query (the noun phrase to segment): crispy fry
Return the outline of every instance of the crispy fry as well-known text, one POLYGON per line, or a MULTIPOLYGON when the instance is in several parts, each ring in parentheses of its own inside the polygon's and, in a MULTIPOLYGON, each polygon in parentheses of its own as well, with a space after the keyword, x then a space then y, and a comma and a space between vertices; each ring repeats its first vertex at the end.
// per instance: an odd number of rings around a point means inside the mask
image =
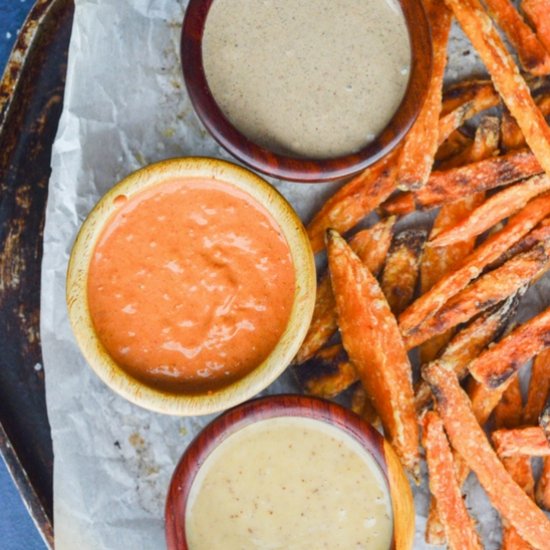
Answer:
POLYGON ((381 423, 372 403, 363 386, 360 383, 355 386, 352 396, 351 405, 352 410, 367 422, 372 425, 376 426, 381 423))
MULTIPOLYGON (((501 143, 504 150, 509 151, 514 149, 518 149, 526 145, 525 139, 515 119, 507 111, 503 113, 501 128, 502 128, 501 137, 501 143)), ((538 106, 545 119, 550 113, 550 96, 544 95, 536 100, 538 106)))
POLYGON ((517 375, 512 378, 505 392, 503 393, 502 398, 496 407, 494 413, 495 425, 497 429, 510 429, 518 427, 522 422, 522 409, 523 409, 520 383, 517 375))
POLYGON ((426 11, 431 30, 433 58, 432 71, 426 99, 415 122, 405 138, 403 147, 398 161, 397 184, 399 189, 413 189, 423 186, 427 180, 430 173, 438 146, 439 135, 437 126, 441 110, 443 77, 447 58, 447 46, 451 23, 451 13, 442 1, 436 0, 424 0, 426 11))
POLYGON ((313 251, 318 252, 324 248, 325 230, 333 228, 343 233, 354 227, 362 218, 380 205, 394 190, 396 184, 395 180, 396 168, 395 159, 399 153, 400 148, 396 147, 392 152, 341 187, 324 205, 311 221, 307 228, 313 251))
POLYGON ((410 364, 395 320, 376 280, 336 231, 330 229, 327 233, 327 246, 330 274, 337 305, 338 321, 344 346, 352 362, 357 369, 359 376, 381 419, 385 433, 394 447, 404 466, 413 474, 418 475, 419 460, 418 437, 418 425, 414 406, 410 364))
POLYGON ((536 501, 540 507, 546 510, 550 511, 550 458, 544 458, 543 468, 540 477, 537 483, 536 490, 536 501))
POLYGON ((311 358, 295 369, 295 373, 301 386, 306 393, 325 398, 330 398, 334 397, 346 389, 357 380, 357 373, 355 368, 350 361, 345 351, 340 344, 338 344, 319 351, 311 358))
POLYGON ((403 231, 394 237, 385 265, 381 281, 381 287, 392 312, 397 315, 405 309, 412 301, 419 273, 420 255, 428 233, 421 229, 410 229, 403 231))
POLYGON ((522 210, 512 217, 504 228, 492 235, 482 244, 473 251, 471 255, 465 258, 460 268, 446 275, 433 286, 431 290, 420 297, 399 316, 399 323, 402 334, 406 337, 411 336, 426 319, 434 315, 445 302, 465 287, 470 281, 478 276, 486 266, 500 257, 503 253, 517 242, 550 213, 550 197, 543 196, 533 199, 522 210))
POLYGON ((476 132, 473 142, 461 152, 439 164, 439 169, 446 169, 467 164, 488 158, 494 155, 498 152, 500 135, 500 121, 497 117, 485 116, 481 120, 476 132))
POLYGON ((516 455, 541 456, 550 456, 550 445, 546 437, 543 429, 538 426, 533 427, 527 427, 511 429, 500 429, 493 432, 492 437, 493 443, 498 455, 502 457, 510 457, 516 455))
POLYGON ((479 383, 475 379, 470 379, 468 383, 467 389, 471 402, 472 410, 480 425, 484 425, 489 419, 489 418, 501 400, 508 386, 509 382, 507 382, 498 388, 489 388, 479 383))
POLYGON ((441 144, 436 153, 435 158, 435 163, 441 163, 459 154, 471 145, 473 141, 470 137, 466 135, 459 129, 453 131, 445 141, 441 144))
POLYGON ((507 188, 491 197, 473 211, 464 219, 453 227, 438 233, 430 242, 431 246, 446 246, 476 237, 487 230, 495 224, 520 210, 528 201, 550 189, 550 178, 544 174, 530 178, 507 188))
POLYGON ((542 351, 535 359, 531 371, 531 376, 524 413, 524 422, 529 425, 533 425, 537 423, 539 417, 542 411, 547 398, 550 393, 550 349, 542 351))
POLYGON ((439 362, 435 361, 423 369, 423 376, 430 385, 437 402, 437 407, 452 445, 460 454, 474 472, 488 495, 493 505, 500 513, 518 532, 522 538, 539 550, 544 550, 550 538, 550 523, 544 514, 513 480, 495 454, 471 410, 467 396, 461 388, 456 377, 439 362))
MULTIPOLYGON (((487 345, 500 335, 507 325, 509 320, 515 313, 517 309, 518 300, 515 296, 507 299, 500 305, 485 312, 456 334, 441 355, 441 360, 462 379, 467 373, 467 366, 487 345)), ((418 412, 422 411, 431 402, 431 392, 427 383, 422 380, 417 384, 415 402, 418 412)))
POLYGON ((526 141, 546 173, 550 174, 550 129, 533 99, 526 83, 519 73, 518 69, 487 14, 478 0, 446 0, 447 5, 451 8, 457 20, 477 51, 486 66, 496 88, 513 117, 515 118, 525 137, 526 141))
MULTIPOLYGON (((300 364, 312 357, 315 353, 325 345, 337 329, 337 322, 334 298, 328 272, 320 280, 318 284, 315 307, 311 323, 305 338, 295 358, 295 363, 300 364)), ((383 266, 386 257, 391 243, 393 227, 395 222, 395 217, 390 217, 381 221, 370 228, 359 232, 350 240, 350 246, 372 273, 376 276, 383 266)))
POLYGON ((418 327, 413 334, 404 339, 406 347, 410 349, 422 343, 435 336, 446 332, 457 325, 470 319, 482 311, 500 302, 530 283, 534 279, 540 277, 550 266, 550 241, 538 244, 529 250, 512 258, 498 268, 483 275, 475 281, 452 297, 431 317, 418 327))
POLYGON ((439 514, 437 508, 437 504, 432 495, 430 500, 430 504, 427 522, 426 525, 425 539, 428 544, 433 545, 444 545, 446 541, 445 529, 439 517, 439 514))
POLYGON ((479 537, 476 531, 474 522, 467 512, 455 474, 453 456, 443 427, 443 423, 436 412, 427 412, 423 419, 423 445, 426 451, 426 459, 428 466, 430 492, 434 495, 440 520, 443 525, 450 549, 465 549, 482 548, 479 537))
POLYGON ((550 12, 550 0, 522 0, 521 7, 527 18, 532 24, 535 27, 537 35, 541 43, 550 51, 550 22, 548 15, 550 12))
POLYGON ((443 113, 439 121, 438 126, 439 143, 442 144, 451 134, 456 129, 463 125, 465 121, 485 110, 493 107, 499 104, 500 99, 492 83, 487 80, 476 80, 472 81, 467 81, 451 88, 445 93, 443 104, 443 113))
POLYGON ((462 199, 466 196, 510 184, 544 172, 539 163, 532 153, 525 149, 513 151, 505 155, 493 157, 466 165, 441 171, 433 171, 425 186, 412 193, 403 193, 385 202, 382 206, 382 211, 386 213, 403 215, 413 211, 417 208, 422 210, 437 207, 447 203, 462 199))
POLYGON ((520 62, 524 69, 529 72, 536 75, 542 75, 550 73, 550 56, 535 34, 525 22, 510 0, 484 0, 492 17, 507 36, 510 42, 517 51, 520 62))
POLYGON ((483 353, 469 365, 469 371, 476 380, 491 388, 496 388, 502 384, 529 360, 550 345, 550 308, 549 308, 517 328, 497 344, 483 353))

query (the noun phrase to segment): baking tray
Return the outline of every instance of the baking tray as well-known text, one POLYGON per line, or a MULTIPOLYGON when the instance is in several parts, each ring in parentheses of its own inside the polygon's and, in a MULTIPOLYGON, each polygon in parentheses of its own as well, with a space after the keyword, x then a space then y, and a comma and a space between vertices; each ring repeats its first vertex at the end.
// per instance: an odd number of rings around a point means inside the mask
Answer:
POLYGON ((39 329, 40 309, 40 284, 44 217, 50 171, 51 150, 62 108, 67 56, 74 7, 73 0, 38 0, 22 27, 0 83, 0 451, 31 515, 48 546, 53 549, 53 498, 52 491, 53 457, 50 430, 47 415, 39 329))

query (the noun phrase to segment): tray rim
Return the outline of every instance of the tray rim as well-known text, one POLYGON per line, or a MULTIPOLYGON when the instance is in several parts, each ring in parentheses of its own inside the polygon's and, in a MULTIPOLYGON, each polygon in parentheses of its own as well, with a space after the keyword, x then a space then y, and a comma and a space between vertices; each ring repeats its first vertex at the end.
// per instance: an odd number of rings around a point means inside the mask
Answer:
MULTIPOLYGON (((43 23, 49 18, 51 13, 63 0, 36 0, 29 12, 21 28, 7 61, 0 83, 0 134, 3 133, 15 97, 21 84, 22 77, 29 63, 29 57, 40 38, 43 23)), ((30 516, 48 549, 54 549, 54 532, 52 519, 48 515, 42 505, 34 487, 0 420, 0 454, 30 516)))

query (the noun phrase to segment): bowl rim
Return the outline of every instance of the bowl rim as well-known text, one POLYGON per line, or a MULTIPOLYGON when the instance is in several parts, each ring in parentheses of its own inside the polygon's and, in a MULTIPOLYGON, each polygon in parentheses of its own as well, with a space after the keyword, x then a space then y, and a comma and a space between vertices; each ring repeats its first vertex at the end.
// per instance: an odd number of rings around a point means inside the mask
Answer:
POLYGON ((408 31, 411 52, 409 80, 402 101, 384 130, 371 142, 357 152, 328 159, 309 159, 288 156, 274 152, 253 142, 236 128, 225 116, 215 100, 208 85, 202 59, 202 40, 206 21, 210 7, 215 0, 190 0, 184 16, 180 45, 180 55, 185 84, 192 104, 200 120, 216 141, 232 155, 255 170, 267 175, 295 182, 318 183, 339 179, 357 174, 385 156, 399 144, 414 123, 426 98, 432 70, 432 51, 430 26, 421 0, 399 0, 408 31))
MULTIPOLYGON (((225 412, 212 421, 200 431, 183 453, 173 473, 167 493, 165 508, 165 536, 168 550, 188 550, 185 535, 185 522, 187 501, 194 481, 204 462, 213 451, 230 436, 239 430, 256 422, 281 417, 295 417, 306 418, 325 422, 354 438, 368 453, 374 460, 383 476, 388 494, 393 501, 392 483, 395 478, 395 472, 391 472, 388 468, 401 468, 401 475, 406 479, 399 462, 395 460, 394 452, 380 433, 371 425, 351 411, 336 403, 320 398, 295 394, 281 394, 261 397, 248 401, 225 412), (388 453, 393 454, 389 460, 388 453)), ((389 550, 396 548, 396 528, 399 518, 394 517, 392 528, 392 543, 389 550)), ((410 498, 412 504, 412 492, 410 498)))
POLYGON ((98 201, 81 226, 71 252, 67 273, 66 296, 69 319, 78 345, 87 362, 103 382, 118 394, 137 405, 156 412, 181 416, 202 415, 220 411, 249 399, 264 389, 287 368, 305 337, 313 313, 316 282, 314 258, 305 229, 293 208, 279 192, 259 176, 242 167, 226 161, 204 157, 186 157, 166 160, 149 165, 130 174, 117 183, 98 201), (187 177, 199 178, 203 177, 214 178, 243 190, 264 207, 278 225, 287 241, 294 266, 295 284, 294 300, 287 326, 275 348, 265 360, 247 375, 226 386, 209 393, 174 393, 154 388, 130 375, 111 358, 103 346, 94 329, 88 305, 87 285, 89 264, 98 238, 121 203, 119 196, 131 198, 141 191, 174 179, 187 177))

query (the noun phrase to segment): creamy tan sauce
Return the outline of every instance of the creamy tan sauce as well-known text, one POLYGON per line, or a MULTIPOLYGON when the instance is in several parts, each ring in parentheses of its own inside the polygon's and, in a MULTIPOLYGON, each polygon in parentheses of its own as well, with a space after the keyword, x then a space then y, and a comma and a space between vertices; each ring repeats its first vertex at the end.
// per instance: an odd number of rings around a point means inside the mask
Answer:
POLYGON ((391 504, 386 485, 378 466, 357 441, 339 429, 320 421, 295 417, 287 417, 260 421, 238 431, 217 447, 206 460, 192 485, 186 515, 186 535, 190 550, 235 550, 239 549, 286 550, 317 549, 368 550, 388 550, 392 535, 391 504))
POLYGON ((243 133, 257 143, 286 154, 314 158, 330 158, 357 151, 375 138, 387 124, 401 102, 408 82, 410 65, 410 43, 404 18, 397 0, 214 0, 206 22, 203 40, 203 61, 208 83, 214 97, 229 120, 243 133))

